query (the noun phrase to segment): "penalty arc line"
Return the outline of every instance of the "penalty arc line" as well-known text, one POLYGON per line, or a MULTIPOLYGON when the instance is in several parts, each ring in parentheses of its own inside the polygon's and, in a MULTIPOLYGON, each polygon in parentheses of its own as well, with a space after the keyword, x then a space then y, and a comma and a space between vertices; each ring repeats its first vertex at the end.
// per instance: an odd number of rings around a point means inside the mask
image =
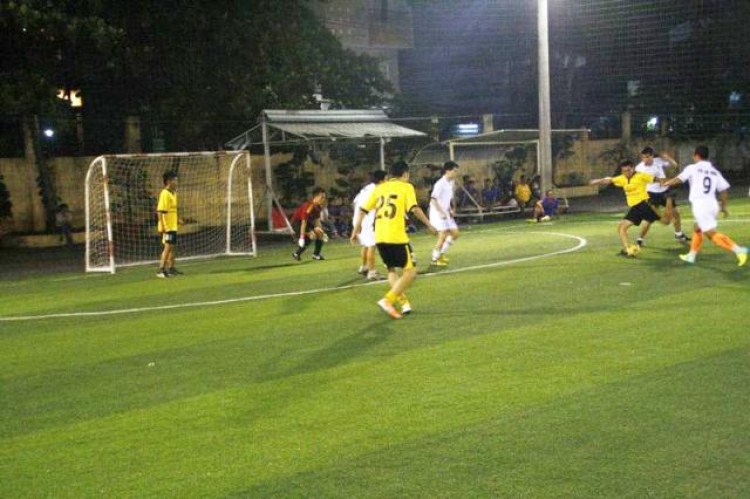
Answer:
MULTIPOLYGON (((93 317, 119 315, 187 308, 206 307, 287 297, 299 296, 352 289, 362 287, 383 284, 388 281, 376 281, 366 283, 354 284, 298 291, 241 297, 219 300, 200 302, 191 302, 178 304, 91 312, 77 312, 9 317, 0 317, 0 322, 14 322, 79 317, 93 317)), ((589 243, 585 238, 569 234, 553 232, 543 232, 516 232, 516 234, 532 234, 549 235, 576 240, 578 244, 573 247, 548 253, 515 259, 447 270, 430 274, 422 274, 421 277, 431 277, 505 266, 548 258, 581 250, 589 243)))

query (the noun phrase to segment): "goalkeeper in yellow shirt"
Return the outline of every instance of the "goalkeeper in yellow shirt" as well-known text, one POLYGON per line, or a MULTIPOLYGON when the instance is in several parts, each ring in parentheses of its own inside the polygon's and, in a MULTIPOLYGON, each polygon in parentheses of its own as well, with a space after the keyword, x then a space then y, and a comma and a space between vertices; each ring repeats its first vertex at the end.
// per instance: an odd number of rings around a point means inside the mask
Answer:
POLYGON ((157 207, 158 225, 158 231, 162 238, 162 243, 164 247, 160 260, 160 266, 157 275, 158 278, 167 278, 171 276, 183 274, 175 268, 175 249, 177 242, 178 221, 177 206, 177 191, 178 178, 177 173, 173 171, 168 171, 163 176, 164 187, 160 193, 157 207))

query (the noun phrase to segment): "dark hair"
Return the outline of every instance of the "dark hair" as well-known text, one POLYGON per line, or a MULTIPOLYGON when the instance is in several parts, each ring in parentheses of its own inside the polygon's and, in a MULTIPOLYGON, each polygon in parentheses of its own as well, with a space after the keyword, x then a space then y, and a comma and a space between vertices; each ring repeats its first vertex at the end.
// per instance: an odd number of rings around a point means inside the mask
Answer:
POLYGON ((695 150, 694 154, 705 160, 709 159, 709 148, 706 146, 697 146, 695 150))
POLYGON ((621 169, 627 167, 633 167, 634 165, 633 161, 629 160, 624 160, 619 163, 619 168, 621 169))
POLYGON ((173 171, 174 170, 169 170, 163 174, 163 181, 164 185, 167 185, 172 179, 176 179, 178 177, 177 172, 173 171))
POLYGON ((655 152, 653 148, 651 147, 646 147, 641 151, 641 155, 646 155, 655 156, 655 152))
POLYGON ((63 203, 58 206, 59 211, 60 210, 67 209, 70 207, 67 204, 63 203))
POLYGON ((371 175, 373 180, 377 183, 378 183, 384 180, 386 176, 386 172, 382 170, 377 170, 371 173, 371 175))
POLYGON ((409 165, 404 161, 397 161, 391 165, 390 172, 391 176, 395 178, 399 178, 405 173, 409 171, 409 165))
POLYGON ((325 189, 321 187, 315 187, 312 192, 312 196, 313 198, 317 196, 322 193, 325 194, 325 189))
POLYGON ((443 173, 457 169, 459 166, 456 162, 452 161, 449 161, 445 162, 442 168, 443 173))

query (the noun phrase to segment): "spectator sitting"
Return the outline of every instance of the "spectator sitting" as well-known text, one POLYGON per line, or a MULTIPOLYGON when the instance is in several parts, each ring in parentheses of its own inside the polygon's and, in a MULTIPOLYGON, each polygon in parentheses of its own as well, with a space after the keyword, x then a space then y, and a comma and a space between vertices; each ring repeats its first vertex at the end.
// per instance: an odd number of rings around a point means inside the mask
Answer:
POLYGON ((469 179, 467 183, 463 187, 459 203, 459 207, 464 208, 476 208, 479 202, 480 198, 478 190, 476 189, 474 181, 469 179))
POLYGON ((536 203, 534 207, 534 218, 526 220, 529 222, 545 222, 558 217, 561 211, 559 200, 554 195, 553 190, 548 190, 544 198, 536 203))
POLYGON ((499 189, 494 185, 493 185, 489 179, 486 179, 484 188, 482 192, 482 198, 485 208, 491 209, 499 200, 500 196, 499 189))
POLYGON ((67 246, 73 246, 72 227, 72 217, 67 204, 61 204, 56 214, 56 224, 60 232, 62 237, 65 241, 67 246))
POLYGON ((541 190, 540 175, 535 175, 532 179, 530 185, 532 193, 532 199, 540 200, 542 199, 541 190))
POLYGON ((522 175, 518 183, 515 188, 515 197, 522 211, 525 211, 526 207, 528 206, 531 199, 531 189, 528 183, 527 183, 525 175, 522 175))

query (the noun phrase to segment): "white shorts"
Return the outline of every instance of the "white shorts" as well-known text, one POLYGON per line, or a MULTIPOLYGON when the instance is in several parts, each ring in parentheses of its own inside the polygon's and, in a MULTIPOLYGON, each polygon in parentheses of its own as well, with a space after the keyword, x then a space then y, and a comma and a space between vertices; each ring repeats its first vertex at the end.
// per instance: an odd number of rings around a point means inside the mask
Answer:
POLYGON ((458 228, 457 224, 452 217, 444 218, 438 214, 436 210, 430 210, 429 218, 430 222, 435 228, 439 232, 451 230, 457 230, 458 228))
POLYGON ((376 246, 375 238, 374 219, 374 212, 367 214, 362 223, 361 231, 358 237, 361 247, 372 247, 376 246))
POLYGON ((718 220, 719 209, 718 205, 693 205, 692 210, 696 225, 704 232, 715 230, 718 225, 717 218, 718 220))

